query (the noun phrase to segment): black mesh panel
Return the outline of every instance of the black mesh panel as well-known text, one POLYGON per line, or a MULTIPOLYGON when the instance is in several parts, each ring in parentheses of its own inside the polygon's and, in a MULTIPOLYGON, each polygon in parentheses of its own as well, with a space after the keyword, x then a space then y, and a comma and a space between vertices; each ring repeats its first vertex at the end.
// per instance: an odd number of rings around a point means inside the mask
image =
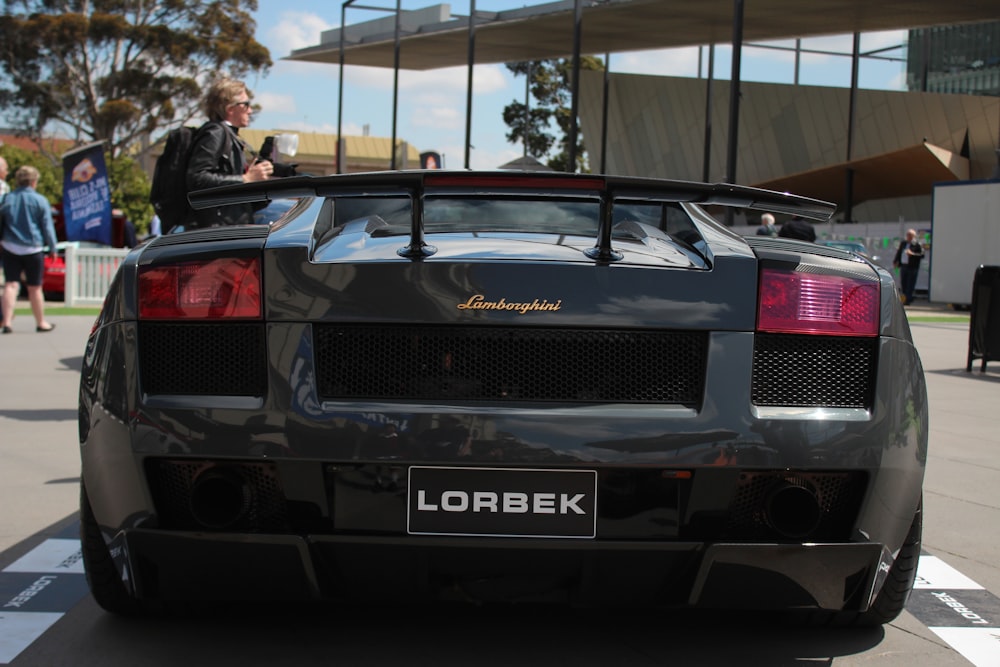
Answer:
POLYGON ((752 403, 763 406, 784 406, 872 408, 877 338, 867 338, 771 334, 758 334, 755 338, 752 387, 752 403))
POLYGON ((245 323, 202 324, 145 323, 139 326, 139 349, 142 387, 144 392, 151 394, 170 394, 260 396, 264 395, 266 380, 266 353, 263 324, 258 322, 245 323))
POLYGON ((314 325, 315 351, 319 393, 323 399, 339 400, 362 399, 601 402, 700 405, 708 337, 704 332, 663 332, 502 328, 314 325))

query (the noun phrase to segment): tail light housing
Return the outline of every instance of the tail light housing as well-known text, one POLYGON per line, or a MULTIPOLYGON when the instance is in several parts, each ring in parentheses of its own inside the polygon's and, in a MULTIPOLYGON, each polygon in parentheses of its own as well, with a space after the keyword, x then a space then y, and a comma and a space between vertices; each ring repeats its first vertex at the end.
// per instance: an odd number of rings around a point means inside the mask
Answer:
POLYGON ((259 257, 233 258, 229 257, 140 267, 138 279, 138 319, 154 320, 159 319, 215 320, 224 319, 260 319, 262 315, 262 283, 259 257))
POLYGON ((762 332, 852 336, 877 336, 879 329, 880 284, 875 276, 869 279, 853 275, 843 275, 790 269, 765 267, 761 270, 757 322, 757 329, 762 332))

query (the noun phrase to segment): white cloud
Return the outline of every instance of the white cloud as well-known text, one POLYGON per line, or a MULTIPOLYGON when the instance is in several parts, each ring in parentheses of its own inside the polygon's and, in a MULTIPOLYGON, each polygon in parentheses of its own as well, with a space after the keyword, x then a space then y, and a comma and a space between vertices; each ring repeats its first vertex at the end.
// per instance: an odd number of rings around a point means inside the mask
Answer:
MULTIPOLYGON (((490 150, 471 148, 470 153, 470 169, 494 170, 503 164, 522 156, 523 152, 519 147, 511 146, 510 147, 490 150)), ((435 147, 427 147, 426 150, 436 150, 443 155, 444 167, 450 169, 464 169, 464 163, 465 149, 463 144, 449 144, 435 147)))
POLYGON ((456 129, 464 127, 465 117, 464 113, 460 113, 455 107, 445 106, 417 106, 412 115, 411 124, 415 127, 428 127, 438 129, 456 129))
MULTIPOLYGON (((307 121, 293 121, 284 124, 279 128, 272 128, 277 129, 293 131, 301 133, 337 134, 337 127, 335 123, 310 123, 307 121)), ((364 133, 362 127, 353 123, 344 123, 343 128, 343 132, 344 136, 360 136, 364 133)))
MULTIPOLYGON (((470 168, 475 169, 492 170, 517 158, 523 156, 523 151, 515 147, 504 149, 498 151, 474 150, 470 152, 470 168)), ((461 164, 457 166, 465 166, 461 164)))
POLYGON ((908 31, 895 30, 889 31, 866 33, 862 35, 861 44, 861 51, 865 52, 883 48, 898 46, 905 46, 908 40, 908 31))
POLYGON ((316 14, 289 10, 281 13, 279 22, 271 27, 261 26, 266 45, 271 51, 273 56, 284 57, 294 50, 320 44, 320 33, 334 27, 316 14))
MULTIPOLYGON (((664 75, 673 76, 697 76, 698 72, 699 52, 698 47, 685 47, 681 48, 664 49, 613 54, 610 61, 610 72, 623 73, 664 75)), ((708 55, 706 49, 702 54, 706 67, 708 55)))
MULTIPOLYGON (((424 90, 440 92, 465 92, 468 84, 468 68, 463 66, 424 71, 400 70, 398 82, 400 90, 424 90)), ((350 66, 345 69, 345 81, 368 89, 393 90, 393 70, 389 68, 350 66)), ((474 95, 490 94, 505 89, 508 83, 501 65, 478 65, 473 67, 473 89, 474 95)))
POLYGON ((262 92, 254 96, 254 102, 270 112, 279 113, 296 113, 297 109, 294 97, 290 95, 267 92, 262 92))
POLYGON ((907 71, 900 71, 888 81, 885 84, 887 90, 907 90, 907 71))

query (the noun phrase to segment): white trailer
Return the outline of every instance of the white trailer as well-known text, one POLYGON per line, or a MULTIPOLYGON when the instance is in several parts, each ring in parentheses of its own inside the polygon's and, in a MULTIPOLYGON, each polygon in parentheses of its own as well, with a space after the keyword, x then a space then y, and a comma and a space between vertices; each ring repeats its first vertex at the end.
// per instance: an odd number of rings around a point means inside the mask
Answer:
POLYGON ((939 184, 934 187, 932 229, 933 263, 930 267, 930 301, 964 307, 971 304, 973 279, 977 267, 981 265, 1000 265, 1000 181, 981 181, 939 184))

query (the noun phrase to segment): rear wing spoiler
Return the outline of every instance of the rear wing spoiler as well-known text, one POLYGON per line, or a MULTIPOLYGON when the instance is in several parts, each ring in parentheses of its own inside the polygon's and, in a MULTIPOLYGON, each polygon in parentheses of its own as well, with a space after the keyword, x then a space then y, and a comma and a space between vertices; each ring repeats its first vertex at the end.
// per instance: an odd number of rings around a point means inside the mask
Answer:
MULTIPOLYGON (((192 206, 199 209, 242 203, 259 204, 279 199, 302 197, 326 197, 345 192, 377 194, 390 191, 407 191, 418 199, 427 190, 441 191, 474 189, 481 195, 523 192, 593 195, 601 197, 602 211, 597 243, 588 254, 593 260, 614 261, 619 255, 611 248, 612 201, 622 198, 653 201, 715 205, 795 215, 818 221, 828 221, 836 210, 836 204, 797 195, 725 183, 706 183, 619 176, 539 172, 409 170, 320 176, 299 176, 196 191, 188 195, 192 206)), ((432 255, 436 251, 424 242, 424 233, 419 208, 415 206, 410 243, 399 251, 399 255, 415 259, 432 255)))

